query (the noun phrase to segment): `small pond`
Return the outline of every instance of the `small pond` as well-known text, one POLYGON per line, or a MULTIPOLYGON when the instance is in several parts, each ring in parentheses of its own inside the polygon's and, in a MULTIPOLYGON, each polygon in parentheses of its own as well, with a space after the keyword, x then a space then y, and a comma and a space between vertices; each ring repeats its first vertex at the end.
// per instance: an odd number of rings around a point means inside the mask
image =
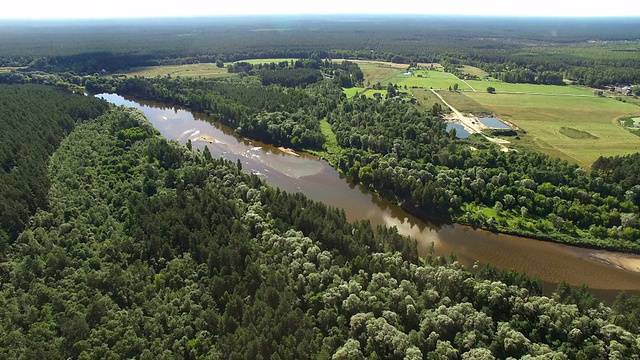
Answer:
POLYGON ((494 117, 487 117, 483 118, 479 118, 479 121, 488 127, 494 129, 511 129, 511 127, 494 117))
POLYGON ((452 128, 456 129, 456 137, 459 138, 466 138, 470 136, 470 134, 462 125, 453 123, 447 123, 446 128, 447 132, 451 130, 452 128))

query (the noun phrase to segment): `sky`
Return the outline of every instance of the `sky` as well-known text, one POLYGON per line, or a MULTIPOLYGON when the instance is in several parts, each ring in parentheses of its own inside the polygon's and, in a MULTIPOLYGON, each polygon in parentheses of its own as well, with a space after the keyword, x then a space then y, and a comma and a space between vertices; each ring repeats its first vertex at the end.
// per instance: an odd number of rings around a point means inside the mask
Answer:
POLYGON ((391 1, 387 0, 259 0, 153 0, 115 0, 103 1, 71 0, 24 0, 22 1, 9 1, 1 6, 0 19, 82 19, 107 18, 176 17, 231 15, 318 14, 431 14, 464 15, 581 17, 640 16, 640 3, 636 0, 619 0, 605 2, 570 0, 542 0, 532 1, 510 0, 505 1, 489 0, 446 0, 442 1, 420 0, 391 1))

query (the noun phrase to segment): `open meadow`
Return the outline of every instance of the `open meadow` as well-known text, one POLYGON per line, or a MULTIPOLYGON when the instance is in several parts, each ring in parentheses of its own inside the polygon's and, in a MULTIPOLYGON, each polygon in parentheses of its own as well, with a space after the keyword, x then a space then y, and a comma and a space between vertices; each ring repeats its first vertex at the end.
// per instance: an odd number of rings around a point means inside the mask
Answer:
POLYGON ((4 73, 13 71, 19 68, 17 67, 0 67, 0 73, 4 73))
POLYGON ((159 76, 184 77, 217 77, 232 76, 235 74, 228 73, 226 68, 218 68, 215 63, 200 63, 196 64, 172 65, 154 66, 133 68, 129 70, 117 72, 120 74, 124 74, 128 76, 134 76, 155 77, 159 76))
POLYGON ((465 73, 476 76, 481 77, 489 75, 489 73, 479 68, 472 66, 466 65, 462 65, 464 66, 459 66, 458 69, 465 73))
POLYGON ((298 60, 298 58, 265 58, 263 59, 250 59, 240 60, 232 62, 225 62, 225 67, 228 65, 239 62, 243 62, 248 63, 254 65, 262 64, 279 63, 285 61, 289 62, 293 60, 294 61, 298 60))
POLYGON ((612 98, 546 95, 508 94, 491 94, 480 92, 471 92, 452 94, 442 90, 443 97, 455 107, 462 111, 470 110, 475 111, 489 110, 499 118, 509 121, 527 132, 519 141, 515 140, 517 144, 538 149, 552 156, 557 156, 576 163, 587 169, 600 156, 609 156, 629 154, 640 150, 640 138, 623 128, 619 122, 620 118, 640 113, 640 108, 634 105, 617 101, 612 98))
MULTIPOLYGON (((459 111, 463 113, 472 113, 476 115, 483 114, 490 114, 494 112, 491 109, 485 106, 471 97, 465 95, 466 93, 459 92, 439 91, 438 94, 443 97, 444 100, 453 106, 459 111)), ((444 109, 446 110, 446 106, 444 109)))
POLYGON ((408 87, 419 87, 429 89, 429 88, 444 90, 454 86, 456 84, 458 84, 458 89, 463 90, 470 90, 470 88, 466 85, 453 74, 439 71, 423 70, 411 70, 410 74, 403 72, 399 73, 392 78, 388 79, 388 81, 403 87, 406 85, 408 87))
POLYGON ((397 66, 401 64, 388 63, 357 60, 348 60, 358 64, 363 73, 365 83, 373 85, 379 82, 383 85, 388 84, 389 80, 399 74, 403 73, 407 66, 408 65, 397 66))
POLYGON ((497 93, 505 92, 509 93, 511 92, 537 94, 560 94, 577 95, 592 96, 594 95, 592 90, 586 87, 567 85, 566 86, 552 85, 527 84, 521 83, 508 83, 496 80, 467 80, 468 83, 480 92, 486 92, 487 87, 494 87, 497 93))
POLYGON ((347 98, 351 98, 355 96, 357 94, 362 94, 365 90, 365 88, 361 87, 354 87, 350 88, 343 88, 343 92, 344 92, 347 98))

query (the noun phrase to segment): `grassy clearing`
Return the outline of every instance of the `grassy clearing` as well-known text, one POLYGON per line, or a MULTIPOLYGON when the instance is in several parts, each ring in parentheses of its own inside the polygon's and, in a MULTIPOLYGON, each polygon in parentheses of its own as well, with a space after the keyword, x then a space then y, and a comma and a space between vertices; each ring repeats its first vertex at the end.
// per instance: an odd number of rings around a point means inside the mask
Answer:
POLYGON ((369 89, 364 92, 364 95, 369 98, 373 98, 375 93, 380 93, 383 99, 386 98, 387 92, 387 90, 381 90, 369 89))
POLYGON ((415 107, 422 111, 430 111, 434 104, 439 103, 443 109, 446 107, 435 94, 429 90, 425 89, 411 89, 411 92, 414 96, 417 101, 415 107))
POLYGON ((404 75, 404 73, 399 73, 388 81, 400 86, 415 87, 430 89, 430 88, 444 90, 454 86, 454 84, 458 84, 458 88, 461 90, 470 90, 470 88, 452 74, 438 71, 422 70, 412 70, 410 75, 404 75))
MULTIPOLYGON (((621 155, 637 152, 640 147, 640 138, 625 130, 619 123, 620 118, 640 114, 637 106, 617 101, 613 99, 597 97, 552 96, 517 94, 490 94, 478 92, 468 92, 461 95, 471 99, 502 119, 508 120, 527 132, 517 144, 535 148, 551 155, 560 157, 576 163, 587 169, 599 156, 621 155), (572 138, 562 134, 561 127, 574 129, 573 135, 580 131, 598 138, 572 138)), ((458 96, 449 96, 444 98, 460 110, 471 107, 475 103, 458 96)), ((444 96, 451 95, 446 92, 440 92, 444 96)))
POLYGON ((343 88, 343 92, 344 92, 347 98, 351 98, 355 96, 357 94, 362 94, 365 90, 365 88, 359 87, 354 87, 350 88, 343 88))
POLYGON ((4 73, 13 71, 20 68, 16 67, 0 67, 0 73, 4 73))
POLYGON ((477 90, 484 92, 488 86, 494 87, 497 93, 504 92, 518 92, 536 94, 562 94, 579 95, 594 96, 593 91, 585 87, 573 86, 569 85, 565 86, 551 85, 525 84, 507 83, 495 80, 494 81, 490 80, 486 81, 480 80, 468 80, 467 82, 477 90))
POLYGON ((343 149, 339 145, 335 133, 332 131, 331 126, 324 118, 320 123, 320 129, 325 138, 325 146, 327 153, 334 154, 340 153, 343 149))
POLYGON ((238 62, 242 62, 249 63, 254 65, 261 64, 279 63, 285 61, 289 62, 299 60, 296 58, 266 58, 264 59, 253 59, 239 60, 235 62, 225 62, 225 67, 228 65, 238 62))
POLYGON ((218 68, 215 63, 201 63, 197 64, 173 65, 143 67, 133 68, 123 72, 117 72, 129 76, 134 76, 155 77, 159 76, 184 77, 222 77, 236 75, 228 73, 226 68, 218 68))
POLYGON ((418 66, 429 69, 432 69, 438 71, 443 71, 444 69, 444 67, 439 63, 418 63, 418 66))
POLYGON ((373 85, 379 82, 383 85, 386 85, 390 79, 403 72, 404 70, 401 68, 396 67, 389 63, 377 63, 371 62, 353 61, 357 63, 362 71, 363 71, 365 83, 373 85))
POLYGON ((489 73, 479 68, 471 66, 465 65, 458 68, 462 71, 462 72, 480 77, 483 77, 489 75, 489 73))

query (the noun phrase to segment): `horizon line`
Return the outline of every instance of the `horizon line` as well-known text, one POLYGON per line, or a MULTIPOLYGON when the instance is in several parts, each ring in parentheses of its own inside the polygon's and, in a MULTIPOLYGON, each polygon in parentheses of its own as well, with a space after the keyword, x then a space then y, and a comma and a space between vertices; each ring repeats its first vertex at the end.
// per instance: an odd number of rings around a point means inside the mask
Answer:
POLYGON ((381 18, 402 17, 445 17, 468 18, 531 19, 585 20, 620 19, 636 19, 640 20, 640 15, 580 15, 576 16, 562 15, 535 15, 513 14, 459 14, 429 13, 418 14, 414 13, 394 13, 390 14, 372 13, 272 13, 268 14, 218 14, 196 15, 154 15, 111 17, 49 17, 34 18, 2 17, 0 14, 0 20, 7 21, 33 22, 44 21, 91 21, 136 20, 179 19, 234 18, 266 18, 289 17, 325 17, 338 16, 342 17, 357 16, 361 16, 381 18))

